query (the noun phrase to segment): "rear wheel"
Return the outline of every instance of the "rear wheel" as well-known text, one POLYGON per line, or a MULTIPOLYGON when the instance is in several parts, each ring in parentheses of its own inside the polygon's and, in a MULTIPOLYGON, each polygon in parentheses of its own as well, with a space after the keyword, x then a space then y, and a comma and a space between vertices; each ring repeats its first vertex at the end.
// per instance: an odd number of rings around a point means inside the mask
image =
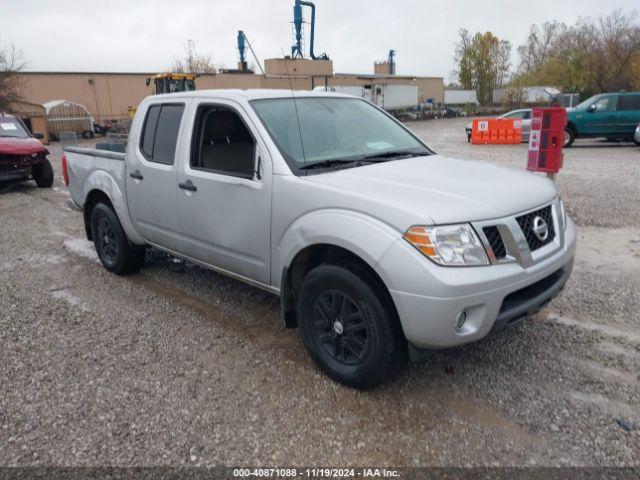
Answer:
POLYGON ((568 148, 569 147, 574 143, 575 139, 575 133, 573 129, 569 127, 566 127, 564 133, 564 145, 563 143, 564 148, 568 148))
POLYGON ((100 261, 107 270, 118 275, 123 275, 136 272, 143 266, 145 255, 145 247, 131 246, 113 208, 103 203, 94 206, 91 216, 92 237, 100 261))
POLYGON ((83 131, 82 135, 84 139, 90 139, 94 137, 94 132, 89 130, 84 130, 86 131, 83 131))
POLYGON ((52 166, 48 159, 44 158, 40 163, 32 167, 32 174, 37 186, 40 188, 51 188, 53 184, 54 178, 54 174, 52 166))
POLYGON ((380 383, 396 370, 403 356, 403 339, 395 312, 380 290, 365 276, 335 265, 322 265, 309 272, 304 279, 297 304, 297 313, 302 341, 309 354, 319 368, 331 378, 347 386, 359 389, 369 389, 380 383))

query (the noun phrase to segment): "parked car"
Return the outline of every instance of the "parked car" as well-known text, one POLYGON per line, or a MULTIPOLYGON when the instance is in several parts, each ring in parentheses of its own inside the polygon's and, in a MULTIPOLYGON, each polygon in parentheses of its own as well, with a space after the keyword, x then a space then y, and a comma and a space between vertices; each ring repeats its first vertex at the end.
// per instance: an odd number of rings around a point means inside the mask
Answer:
POLYGON ((574 143, 575 139, 584 138, 604 137, 611 140, 620 139, 629 141, 633 139, 636 126, 640 123, 640 92, 634 93, 608 93, 594 96, 581 103, 572 109, 568 109, 568 120, 565 132, 564 146, 569 147, 574 143))
POLYGON ((82 210, 87 237, 93 241, 103 266, 115 274, 126 274, 141 269, 149 245, 279 295, 284 326, 299 328, 303 345, 320 369, 334 379, 355 388, 371 388, 394 372, 406 357, 416 360, 427 351, 468 343, 519 323, 541 309, 563 288, 572 270, 577 230, 566 212, 553 181, 531 173, 439 156, 397 120, 367 101, 335 93, 250 90, 212 90, 149 97, 142 102, 132 123, 126 154, 69 147, 62 158, 73 209, 82 210))
MULTIPOLYGON (((532 109, 520 109, 518 110, 514 110, 501 115, 496 118, 519 119, 522 121, 522 142, 528 142, 531 130, 531 121, 532 109)), ((472 132, 472 123, 465 126, 465 131, 467 136, 468 142, 471 142, 472 132)))
POLYGON ((54 175, 51 164, 47 158, 49 152, 39 140, 45 137, 40 133, 31 134, 20 118, 9 114, 5 114, 0 111, 0 183, 27 181, 33 179, 40 188, 49 188, 53 185, 54 175))

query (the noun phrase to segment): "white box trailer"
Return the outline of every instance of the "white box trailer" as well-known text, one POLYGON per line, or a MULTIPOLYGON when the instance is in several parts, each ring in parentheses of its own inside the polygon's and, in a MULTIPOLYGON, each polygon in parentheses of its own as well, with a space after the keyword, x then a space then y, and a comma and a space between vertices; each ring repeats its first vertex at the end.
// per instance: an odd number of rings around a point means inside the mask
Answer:
POLYGON ((445 90, 444 95, 444 105, 464 105, 469 104, 478 105, 477 94, 475 90, 445 90))
POLYGON ((418 87, 414 85, 396 85, 369 84, 362 86, 330 86, 326 87, 322 86, 316 87, 314 91, 325 91, 348 94, 365 99, 375 104, 386 111, 394 111, 403 110, 416 107, 418 104, 418 87))
POLYGON ((418 103, 418 87, 414 85, 382 85, 374 87, 376 90, 374 103, 380 107, 387 111, 405 110, 406 109, 417 107, 418 103))

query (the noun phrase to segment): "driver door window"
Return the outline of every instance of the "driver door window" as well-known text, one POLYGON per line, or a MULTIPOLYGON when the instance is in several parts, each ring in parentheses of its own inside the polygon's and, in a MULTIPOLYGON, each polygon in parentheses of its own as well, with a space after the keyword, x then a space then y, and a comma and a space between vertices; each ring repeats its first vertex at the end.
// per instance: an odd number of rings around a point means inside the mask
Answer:
POLYGON ((605 97, 600 99, 593 105, 596 112, 612 112, 616 111, 617 101, 617 97, 609 96, 611 97, 605 97))
POLYGON ((191 162, 191 167, 196 170, 200 170, 250 179, 254 178, 255 148, 255 140, 241 118, 233 110, 220 106, 203 106, 198 111, 191 162))

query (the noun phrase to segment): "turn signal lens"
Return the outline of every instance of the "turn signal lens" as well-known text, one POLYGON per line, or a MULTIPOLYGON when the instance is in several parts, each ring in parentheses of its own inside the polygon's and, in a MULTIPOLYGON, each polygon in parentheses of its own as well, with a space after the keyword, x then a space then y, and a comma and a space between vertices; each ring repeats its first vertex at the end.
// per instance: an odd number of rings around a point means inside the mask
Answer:
POLYGON ((435 226, 430 227, 424 226, 413 226, 402 236, 423 254, 438 264, 445 266, 471 266, 490 265, 486 252, 473 228, 468 223, 459 225, 435 226))
POLYGON ((436 249, 432 242, 427 232, 425 227, 412 227, 404 234, 404 238, 415 247, 428 257, 432 257, 436 255, 436 249))

